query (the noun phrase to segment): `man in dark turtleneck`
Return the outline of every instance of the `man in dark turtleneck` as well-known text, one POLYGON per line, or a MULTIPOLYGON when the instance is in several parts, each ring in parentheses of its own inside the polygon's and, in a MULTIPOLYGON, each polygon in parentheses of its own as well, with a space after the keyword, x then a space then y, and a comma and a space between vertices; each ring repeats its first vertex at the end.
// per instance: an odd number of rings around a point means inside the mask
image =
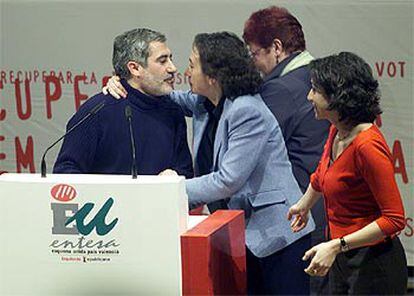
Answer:
POLYGON ((193 175, 191 156, 188 148, 184 115, 179 107, 168 98, 168 94, 173 90, 174 78, 177 69, 171 59, 172 55, 170 50, 167 46, 165 36, 160 33, 147 29, 135 29, 117 36, 114 41, 113 56, 113 64, 115 71, 121 78, 121 83, 128 92, 127 100, 118 100, 100 93, 87 100, 70 120, 67 126, 68 130, 91 111, 97 105, 105 102, 104 107, 94 116, 66 137, 54 167, 54 173, 130 174, 132 161, 131 140, 128 121, 125 116, 125 108, 128 104, 132 111, 132 121, 136 150, 136 163, 139 174, 146 175, 158 174, 166 169, 170 168, 190 179, 193 175))

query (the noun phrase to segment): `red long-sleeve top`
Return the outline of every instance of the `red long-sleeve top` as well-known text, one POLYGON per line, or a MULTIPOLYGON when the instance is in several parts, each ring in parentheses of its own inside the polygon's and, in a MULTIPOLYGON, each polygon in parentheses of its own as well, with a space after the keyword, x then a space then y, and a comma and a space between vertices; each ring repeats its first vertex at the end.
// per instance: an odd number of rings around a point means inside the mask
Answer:
POLYGON ((314 189, 323 193, 331 239, 338 238, 354 232, 375 221, 386 236, 393 236, 404 228, 405 224, 404 210, 399 190, 395 180, 391 154, 383 135, 377 127, 374 125, 368 129, 359 133, 356 137, 334 162, 330 163, 332 145, 337 132, 336 128, 332 126, 317 170, 311 177, 311 184, 314 189))

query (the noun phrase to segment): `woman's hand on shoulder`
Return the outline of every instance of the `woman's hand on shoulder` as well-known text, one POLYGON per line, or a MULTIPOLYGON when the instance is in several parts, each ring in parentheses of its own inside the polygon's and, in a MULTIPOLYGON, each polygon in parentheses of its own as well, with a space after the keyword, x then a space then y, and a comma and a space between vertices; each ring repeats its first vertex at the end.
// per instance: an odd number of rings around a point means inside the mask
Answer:
POLYGON ((117 99, 126 98, 128 93, 122 85, 120 81, 120 80, 119 76, 113 75, 108 81, 106 85, 102 88, 102 92, 106 95, 109 93, 110 94, 115 98, 117 99))

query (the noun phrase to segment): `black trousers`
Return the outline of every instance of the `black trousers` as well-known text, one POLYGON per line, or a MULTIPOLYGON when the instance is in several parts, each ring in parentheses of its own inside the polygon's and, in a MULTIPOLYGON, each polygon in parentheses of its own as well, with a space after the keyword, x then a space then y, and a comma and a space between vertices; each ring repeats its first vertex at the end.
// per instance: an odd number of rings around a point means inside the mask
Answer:
POLYGON ((279 251, 264 258, 259 258, 255 256, 246 248, 247 278, 248 295, 309 295, 310 290, 309 277, 304 271, 309 262, 302 261, 303 254, 311 247, 311 236, 308 234, 279 251))
MULTIPOLYGON (((326 276, 322 277, 316 276, 311 276, 310 279, 310 295, 330 295, 328 281, 329 278, 327 274, 326 276)), ((324 228, 317 225, 315 230, 311 233, 311 245, 312 247, 327 241, 326 236, 325 230, 324 228)), ((317 223, 316 220, 315 218, 315 223, 317 223)), ((310 261, 308 261, 309 265, 310 261)), ((313 217, 315 217, 314 214, 313 217)))
POLYGON ((407 263, 404 250, 398 237, 374 246, 359 248, 338 255, 329 273, 329 284, 331 295, 402 295, 406 293, 408 276, 407 273, 407 263))

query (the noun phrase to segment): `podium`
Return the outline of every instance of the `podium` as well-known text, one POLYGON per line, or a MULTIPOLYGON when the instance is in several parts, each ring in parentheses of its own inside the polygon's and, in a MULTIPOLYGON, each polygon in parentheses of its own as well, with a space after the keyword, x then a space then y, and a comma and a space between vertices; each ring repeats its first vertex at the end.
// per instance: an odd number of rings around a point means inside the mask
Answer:
POLYGON ((243 214, 239 211, 226 211, 212 215, 189 231, 188 226, 192 219, 188 214, 188 201, 185 192, 183 177, 169 176, 141 176, 134 180, 128 176, 106 175, 50 175, 46 178, 31 174, 5 174, 0 176, 0 223, 1 227, 0 258, 0 295, 167 295, 222 294, 217 282, 225 280, 220 276, 205 273, 206 270, 232 270, 226 275, 243 282, 235 285, 234 291, 245 292, 244 232, 243 214), (210 244, 217 247, 224 252, 205 252, 197 248, 204 248, 210 244), (204 272, 194 272, 194 260, 202 260, 198 265, 204 272), (204 243, 197 245, 201 237, 204 243))
POLYGON ((183 295, 245 295, 247 291, 246 286, 245 240, 244 219, 244 215, 243 211, 239 211, 219 210, 181 236, 182 258, 183 270, 183 295))

